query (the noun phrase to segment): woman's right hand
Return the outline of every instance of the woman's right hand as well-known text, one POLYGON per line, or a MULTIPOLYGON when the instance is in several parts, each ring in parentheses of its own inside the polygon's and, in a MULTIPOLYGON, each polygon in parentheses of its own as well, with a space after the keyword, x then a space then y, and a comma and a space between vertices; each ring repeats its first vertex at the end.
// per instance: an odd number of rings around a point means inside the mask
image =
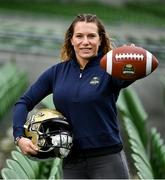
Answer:
POLYGON ((34 145, 30 139, 23 137, 22 136, 18 142, 18 145, 24 155, 30 155, 31 154, 36 155, 38 152, 38 148, 34 145))

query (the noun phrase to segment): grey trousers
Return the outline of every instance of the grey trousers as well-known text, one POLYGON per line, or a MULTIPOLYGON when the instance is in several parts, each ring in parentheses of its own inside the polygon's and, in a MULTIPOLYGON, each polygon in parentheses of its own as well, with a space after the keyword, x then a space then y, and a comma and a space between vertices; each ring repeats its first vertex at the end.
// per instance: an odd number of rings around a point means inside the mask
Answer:
POLYGON ((129 172, 124 151, 121 151, 121 152, 114 154, 105 155, 97 157, 83 158, 79 158, 71 162, 64 162, 63 167, 63 178, 66 179, 130 179, 129 172))

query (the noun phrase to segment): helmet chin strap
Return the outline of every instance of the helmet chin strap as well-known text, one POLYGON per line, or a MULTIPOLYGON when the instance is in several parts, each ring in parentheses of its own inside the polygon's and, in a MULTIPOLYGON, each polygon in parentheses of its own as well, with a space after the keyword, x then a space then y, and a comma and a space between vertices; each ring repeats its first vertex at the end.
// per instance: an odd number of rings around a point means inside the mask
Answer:
POLYGON ((61 155, 63 156, 61 157, 65 157, 69 154, 70 150, 71 149, 61 148, 59 150, 61 155))
POLYGON ((43 153, 48 152, 49 152, 53 150, 54 148, 55 147, 51 147, 47 150, 43 150, 39 149, 39 152, 45 152, 43 153))

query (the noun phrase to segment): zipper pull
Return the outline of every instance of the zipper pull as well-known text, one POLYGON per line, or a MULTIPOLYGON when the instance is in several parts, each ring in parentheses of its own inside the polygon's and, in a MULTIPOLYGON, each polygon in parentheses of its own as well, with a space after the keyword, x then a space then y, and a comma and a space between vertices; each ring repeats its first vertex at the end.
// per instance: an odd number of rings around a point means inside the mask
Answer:
POLYGON ((82 76, 82 72, 81 71, 79 77, 81 80, 82 76))
POLYGON ((79 77, 81 80, 83 71, 81 68, 80 71, 79 77))

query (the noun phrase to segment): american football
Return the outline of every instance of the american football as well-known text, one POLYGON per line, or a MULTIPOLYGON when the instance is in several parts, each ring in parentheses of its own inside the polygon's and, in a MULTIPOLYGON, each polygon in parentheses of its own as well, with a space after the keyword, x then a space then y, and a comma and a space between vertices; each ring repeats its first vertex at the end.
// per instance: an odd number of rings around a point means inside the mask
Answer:
POLYGON ((140 47, 136 46, 131 46, 125 45, 120 47, 119 47, 112 50, 103 56, 100 62, 100 66, 109 74, 119 79, 124 80, 135 80, 146 77, 147 76, 153 72, 157 67, 159 63, 157 59, 153 54, 146 50, 140 47))

